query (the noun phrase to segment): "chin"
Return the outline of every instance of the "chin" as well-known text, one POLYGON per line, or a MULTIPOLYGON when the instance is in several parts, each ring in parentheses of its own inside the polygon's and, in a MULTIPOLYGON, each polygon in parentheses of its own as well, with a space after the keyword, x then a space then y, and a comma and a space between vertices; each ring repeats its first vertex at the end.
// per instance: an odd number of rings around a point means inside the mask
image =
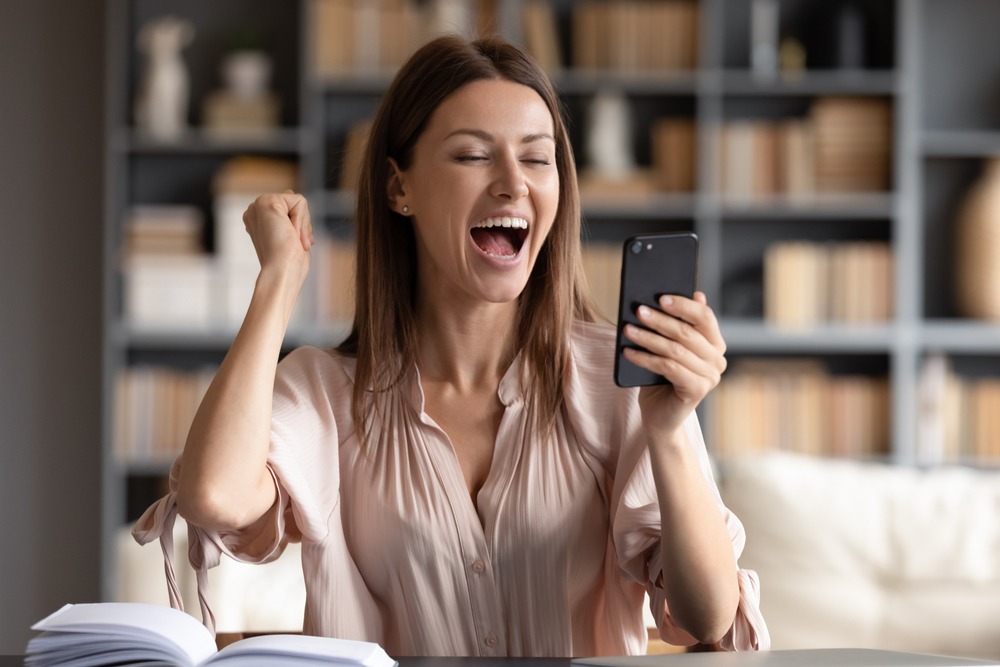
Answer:
POLYGON ((483 299, 489 303, 502 304, 514 302, 519 298, 526 288, 527 282, 523 281, 515 285, 505 285, 501 286, 495 285, 489 290, 482 294, 483 299))

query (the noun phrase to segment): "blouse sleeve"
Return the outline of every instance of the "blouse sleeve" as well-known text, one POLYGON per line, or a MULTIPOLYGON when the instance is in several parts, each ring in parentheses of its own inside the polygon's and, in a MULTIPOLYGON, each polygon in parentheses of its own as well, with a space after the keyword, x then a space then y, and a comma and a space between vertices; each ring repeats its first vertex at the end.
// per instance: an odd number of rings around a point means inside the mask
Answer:
MULTIPOLYGON (((613 538, 623 567, 630 576, 644 583, 649 597, 650 607, 663 640, 676 645, 694 645, 697 640, 676 625, 671 616, 662 584, 660 549, 660 516, 648 453, 644 453, 637 458, 637 464, 625 475, 619 502, 612 519, 613 538)), ((739 600, 737 612, 732 625, 720 642, 721 649, 731 651, 764 650, 770 648, 769 632, 760 610, 760 583, 755 571, 738 568, 739 600)), ((712 489, 729 533, 735 557, 739 559, 745 544, 745 531, 739 519, 723 504, 716 485, 696 414, 692 414, 684 425, 688 441, 697 453, 701 469, 712 489)))
MULTIPOLYGON (((267 466, 276 486, 276 500, 271 509, 251 527, 237 531, 215 531, 188 524, 188 561, 197 574, 198 594, 204 624, 214 632, 214 617, 207 601, 207 571, 218 565, 222 554, 242 562, 263 563, 278 559, 289 541, 321 541, 327 536, 326 518, 336 507, 339 496, 339 452, 336 425, 328 403, 318 398, 325 396, 322 379, 309 359, 313 354, 326 354, 318 350, 292 352, 278 367, 272 409, 272 427, 267 466), (322 480, 316 477, 317 471, 322 471, 322 480)), ((183 460, 180 456, 171 467, 168 494, 149 507, 133 528, 132 535, 141 545, 159 539, 163 553, 170 602, 173 607, 183 609, 175 572, 172 535, 177 513, 177 487, 183 460)))
MULTIPOLYGON (((575 341, 574 358, 567 387, 568 407, 579 431, 594 455, 603 460, 610 479, 609 501, 612 542, 620 568, 626 577, 645 587, 649 597, 652 612, 663 640, 676 645, 694 645, 697 640, 676 625, 672 618, 662 586, 660 550, 661 523, 658 500, 638 404, 638 389, 620 389, 612 383, 614 332, 597 331, 596 325, 587 325, 575 341)), ((770 647, 769 633, 760 610, 759 582, 756 572, 737 569, 740 598, 734 622, 720 644, 725 650, 764 650, 770 647)), ((742 554, 746 533, 741 522, 723 503, 715 481, 703 436, 696 416, 693 412, 684 425, 688 441, 696 453, 702 472, 711 488, 727 527, 736 559, 742 554)))

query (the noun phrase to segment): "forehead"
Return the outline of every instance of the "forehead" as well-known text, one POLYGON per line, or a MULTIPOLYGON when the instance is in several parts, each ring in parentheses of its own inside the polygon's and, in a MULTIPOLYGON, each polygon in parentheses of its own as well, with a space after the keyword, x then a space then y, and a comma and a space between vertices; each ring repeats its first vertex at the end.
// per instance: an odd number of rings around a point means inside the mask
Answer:
POLYGON ((515 135, 554 134, 554 125, 552 116, 542 97, 533 89, 525 85, 505 80, 480 80, 466 84, 445 98, 431 116, 425 134, 441 139, 458 129, 484 130, 492 134, 510 134, 515 135))

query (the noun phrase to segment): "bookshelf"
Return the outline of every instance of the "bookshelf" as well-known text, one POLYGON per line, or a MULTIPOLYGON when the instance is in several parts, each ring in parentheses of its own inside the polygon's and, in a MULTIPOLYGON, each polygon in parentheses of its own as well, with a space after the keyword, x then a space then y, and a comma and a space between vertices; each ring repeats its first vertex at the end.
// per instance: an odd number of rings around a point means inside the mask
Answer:
MULTIPOLYGON (((572 2, 568 0, 481 0, 458 14, 419 17, 412 2, 391 0, 352 14, 351 0, 300 0, 283 4, 259 0, 109 0, 107 80, 103 418, 105 597, 113 592, 113 535, 158 493, 168 458, 122 454, 120 433, 135 415, 118 396, 120 379, 131 370, 187 371, 191 383, 223 358, 236 323, 211 317, 195 326, 153 326, 129 318, 125 312, 124 219, 138 205, 185 205, 202 212, 207 260, 217 254, 219 212, 212 182, 224 166, 247 155, 291 164, 334 255, 350 238, 353 194, 341 187, 353 130, 371 116, 405 45, 420 42, 430 21, 464 21, 469 30, 490 28, 533 49, 547 63, 565 104, 581 175, 588 264, 597 276, 614 276, 616 247, 627 234, 693 229, 701 239, 699 284, 720 316, 732 369, 702 412, 708 441, 724 437, 720 454, 750 445, 752 428, 722 422, 721 414, 752 414, 726 386, 771 381, 778 370, 791 369, 781 381, 838 392, 840 404, 861 403, 850 422, 868 420, 866 449, 825 452, 887 459, 902 464, 933 464, 947 459, 995 465, 996 454, 942 444, 929 437, 954 421, 955 392, 940 387, 964 386, 964 397, 1000 374, 1000 326, 958 317, 953 305, 954 258, 949 230, 957 208, 989 156, 1000 153, 1000 106, 994 102, 1000 64, 990 27, 1000 23, 1000 0, 931 0, 872 0, 868 2, 773 0, 772 44, 790 38, 775 57, 783 69, 753 54, 762 37, 750 27, 769 11, 766 0, 674 0, 670 2, 572 2), (820 249, 862 246, 889 249, 889 269, 843 269, 821 292, 830 300, 846 281, 880 292, 888 304, 863 318, 818 316, 793 327, 767 316, 764 260, 776 245, 793 243, 820 249), (191 76, 190 130, 171 142, 151 140, 136 129, 131 107, 145 62, 134 45, 139 26, 163 13, 181 16, 195 25, 195 38, 182 54, 191 76), (280 101, 280 121, 265 135, 221 138, 202 131, 200 101, 219 87, 218 65, 232 31, 263 26, 273 62, 272 90, 280 101), (616 184, 593 177, 586 145, 594 98, 610 90, 628 102, 628 144, 639 176, 616 184), (861 114, 866 133, 831 131, 837 141, 807 153, 790 148, 802 126, 838 125, 837 114, 861 114), (358 25, 357 34, 391 35, 395 50, 381 51, 341 30, 334 39, 319 40, 316 33, 330 26, 358 25), (844 178, 841 143, 855 147, 846 175, 863 181, 829 186, 816 177, 844 178), (690 146, 688 158, 663 165, 680 147, 690 146), (836 25, 855 36, 844 45, 837 42, 836 25), (654 59, 627 45, 659 49, 654 59)), ((342 305, 328 288, 336 262, 319 262, 285 346, 333 344, 347 332, 342 305)), ((814 420, 793 433, 817 432, 814 420)), ((813 405, 832 406, 812 393, 813 405)), ((144 399, 145 410, 164 399, 144 399)))

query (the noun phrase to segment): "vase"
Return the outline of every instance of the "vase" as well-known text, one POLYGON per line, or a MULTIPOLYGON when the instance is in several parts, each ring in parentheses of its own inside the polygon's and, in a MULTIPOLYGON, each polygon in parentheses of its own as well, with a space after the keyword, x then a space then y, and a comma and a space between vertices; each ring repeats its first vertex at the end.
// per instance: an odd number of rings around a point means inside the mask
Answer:
POLYGON ((227 88, 232 94, 241 99, 257 99, 267 94, 270 83, 272 70, 272 62, 270 57, 266 52, 255 50, 241 50, 232 52, 224 58, 221 66, 223 79, 227 88))
POLYGON ((987 160, 983 174, 973 185, 960 206, 955 225, 955 295, 958 314, 964 317, 987 320, 1000 321, 1000 156, 987 160))

